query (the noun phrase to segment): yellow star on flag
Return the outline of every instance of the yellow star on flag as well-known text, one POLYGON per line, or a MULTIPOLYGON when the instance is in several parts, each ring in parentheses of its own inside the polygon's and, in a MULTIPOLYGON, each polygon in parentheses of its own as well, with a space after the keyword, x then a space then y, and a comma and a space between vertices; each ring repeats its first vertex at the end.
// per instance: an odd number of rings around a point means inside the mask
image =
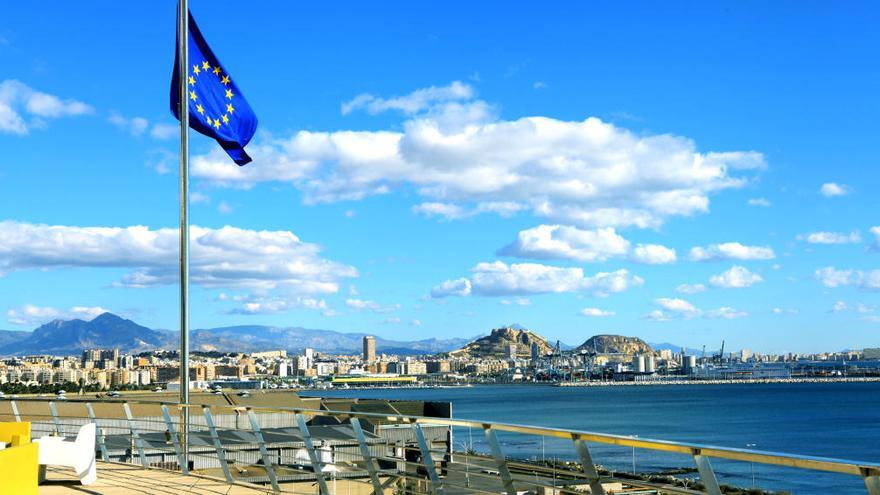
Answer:
POLYGON ((230 80, 228 76, 229 75, 224 75, 221 80, 221 83, 225 85, 229 84, 230 80))
POLYGON ((220 67, 218 66, 216 67, 214 67, 213 72, 215 75, 219 75, 221 71, 220 67))
POLYGON ((196 109, 197 110, 199 114, 204 114, 204 109, 202 105, 201 104, 197 104, 196 109))
POLYGON ((226 106, 226 109, 229 114, 234 113, 234 108, 232 104, 230 103, 229 102, 226 106))
POLYGON ((189 76, 188 79, 188 83, 191 85, 195 85, 195 80, 193 76, 189 76))
POLYGON ((220 120, 218 119, 214 119, 214 123, 213 124, 215 128, 219 128, 220 126, 220 120))
POLYGON ((229 89, 227 89, 225 94, 226 98, 231 99, 232 99, 233 95, 232 91, 229 89))
POLYGON ((227 115, 225 113, 221 118, 224 124, 228 124, 229 123, 229 119, 227 115))
POLYGON ((198 65, 197 64, 193 66, 193 73, 197 75, 200 73, 200 70, 198 65))
POLYGON ((197 96, 195 92, 196 91, 190 91, 190 99, 194 101, 198 100, 197 99, 197 96))
POLYGON ((210 64, 206 61, 203 61, 202 64, 202 68, 203 70, 207 70, 210 68, 210 64))

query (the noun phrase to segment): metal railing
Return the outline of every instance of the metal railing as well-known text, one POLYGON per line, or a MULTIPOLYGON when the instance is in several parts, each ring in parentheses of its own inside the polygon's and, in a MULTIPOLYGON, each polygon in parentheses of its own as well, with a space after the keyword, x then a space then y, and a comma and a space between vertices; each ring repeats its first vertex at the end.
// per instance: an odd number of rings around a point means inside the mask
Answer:
POLYGON ((861 478, 868 495, 880 495, 880 464, 656 440, 592 432, 446 418, 348 411, 220 405, 183 405, 150 401, 101 400, 89 401, 74 399, 56 400, 16 398, 0 400, 0 421, 31 421, 34 435, 50 434, 72 437, 83 423, 96 422, 96 450, 99 461, 136 463, 146 468, 160 468, 222 479, 231 484, 268 487, 275 493, 315 493, 319 495, 372 495, 429 493, 436 495, 487 493, 560 495, 564 494, 684 494, 703 493, 719 495, 725 492, 710 459, 805 470, 803 479, 810 480, 809 472, 837 473, 861 478), (695 476, 645 476, 615 471, 597 465, 591 447, 632 448, 634 465, 636 449, 690 457, 695 476), (512 457, 503 446, 516 444, 515 437, 570 443, 570 455, 568 459, 538 462, 512 457), (456 450, 453 438, 477 431, 486 450, 480 453, 473 443, 456 450), (180 419, 184 410, 189 410, 190 426, 184 431, 180 419))

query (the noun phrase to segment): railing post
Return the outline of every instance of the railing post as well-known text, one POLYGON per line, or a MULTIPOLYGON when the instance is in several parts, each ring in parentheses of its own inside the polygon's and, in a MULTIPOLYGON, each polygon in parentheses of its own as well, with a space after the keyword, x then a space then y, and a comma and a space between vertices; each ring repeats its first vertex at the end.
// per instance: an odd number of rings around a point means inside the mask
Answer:
POLYGON ((103 432, 102 428, 99 425, 91 403, 86 403, 86 408, 90 419, 96 426, 95 430, 96 432, 96 442, 98 445, 101 452, 103 462, 109 462, 109 457, 107 449, 105 444, 103 432))
POLYGON ((877 471, 870 472, 866 469, 862 469, 862 474, 868 495, 880 495, 880 474, 877 473, 877 471))
POLYGON ((21 422, 21 418, 19 412, 16 402, 13 400, 11 401, 10 402, 11 408, 13 412, 16 422, 21 422))
POLYGON ((188 465, 188 461, 184 458, 179 441, 179 438, 173 424, 168 408, 164 403, 160 407, 162 411, 171 442, 175 451, 176 457, 178 458, 178 462, 182 472, 185 476, 189 474, 188 465))
POLYGON ((133 440, 137 449, 142 464, 144 468, 149 468, 145 455, 142 441, 137 430, 134 428, 133 417, 128 403, 124 401, 123 406, 133 440))
POLYGON ((435 495, 444 495, 444 488, 436 471, 436 467, 432 457, 430 449, 423 432, 418 423, 412 423, 412 428, 415 434, 422 456, 423 464, 431 481, 433 491, 435 495))
POLYGON ((48 404, 50 411, 54 421, 56 436, 63 437, 60 420, 58 416, 57 409, 54 401, 49 401, 48 404))
POLYGON ((578 455, 582 465, 582 469, 591 489, 591 494, 596 495, 605 495, 604 489, 601 483, 598 471, 597 471, 587 444, 584 440, 578 439, 576 435, 573 435, 573 441, 578 455))
POLYGON ((365 462, 366 468, 369 473, 374 489, 373 495, 383 495, 384 492, 378 474, 377 466, 374 464, 374 460, 371 455, 366 440, 365 436, 359 421, 357 418, 351 417, 350 422, 357 437, 362 457, 365 462))
POLYGON ((280 490, 274 469, 274 463, 269 455, 268 451, 255 414, 251 408, 246 408, 251 425, 252 430, 257 440, 261 454, 270 482, 275 493, 280 493, 280 490))
POLYGON ((330 495, 322 470, 323 466, 315 449, 305 419, 302 414, 296 413, 295 416, 297 423, 312 465, 312 467, 318 483, 321 495, 330 495))
POLYGON ((705 488, 706 493, 710 495, 722 495, 717 479, 708 458, 702 455, 700 449, 694 449, 693 457, 695 461, 701 480, 705 488))
POLYGON ((229 484, 234 484, 234 482, 226 460, 225 453, 221 443, 213 421, 213 417, 209 406, 203 406, 203 412, 209 432, 225 477, 229 484))
POLYGON ((493 457, 495 461, 507 495, 516 495, 516 490, 513 483, 512 477, 508 468, 507 463, 499 442, 495 431, 490 424, 483 424, 483 429, 493 457))

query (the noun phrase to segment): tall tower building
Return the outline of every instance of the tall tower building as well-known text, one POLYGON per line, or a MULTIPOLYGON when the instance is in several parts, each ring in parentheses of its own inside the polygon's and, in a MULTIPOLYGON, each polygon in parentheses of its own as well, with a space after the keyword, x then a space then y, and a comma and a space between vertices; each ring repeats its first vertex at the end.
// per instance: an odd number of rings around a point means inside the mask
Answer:
POLYGON ((371 363, 376 361, 376 348, 375 337, 371 336, 365 336, 363 339, 363 360, 366 362, 371 363))

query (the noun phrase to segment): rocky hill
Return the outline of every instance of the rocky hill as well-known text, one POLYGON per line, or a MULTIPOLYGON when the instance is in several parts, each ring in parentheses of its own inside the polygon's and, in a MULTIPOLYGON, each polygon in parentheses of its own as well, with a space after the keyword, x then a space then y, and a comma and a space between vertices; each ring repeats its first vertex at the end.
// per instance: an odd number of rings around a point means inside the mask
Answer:
POLYGON ((552 346, 542 337, 526 329, 507 327, 493 329, 489 335, 475 340, 450 354, 454 356, 463 356, 504 359, 508 358, 511 344, 516 346, 516 354, 518 358, 529 358, 531 354, 531 347, 533 343, 537 344, 539 350, 542 355, 552 352, 552 346))
POLYGON ((594 351, 600 354, 623 354, 629 356, 640 354, 653 354, 654 352, 650 345, 638 338, 619 335, 597 335, 592 337, 576 348, 576 351, 586 350, 591 352, 594 351))

